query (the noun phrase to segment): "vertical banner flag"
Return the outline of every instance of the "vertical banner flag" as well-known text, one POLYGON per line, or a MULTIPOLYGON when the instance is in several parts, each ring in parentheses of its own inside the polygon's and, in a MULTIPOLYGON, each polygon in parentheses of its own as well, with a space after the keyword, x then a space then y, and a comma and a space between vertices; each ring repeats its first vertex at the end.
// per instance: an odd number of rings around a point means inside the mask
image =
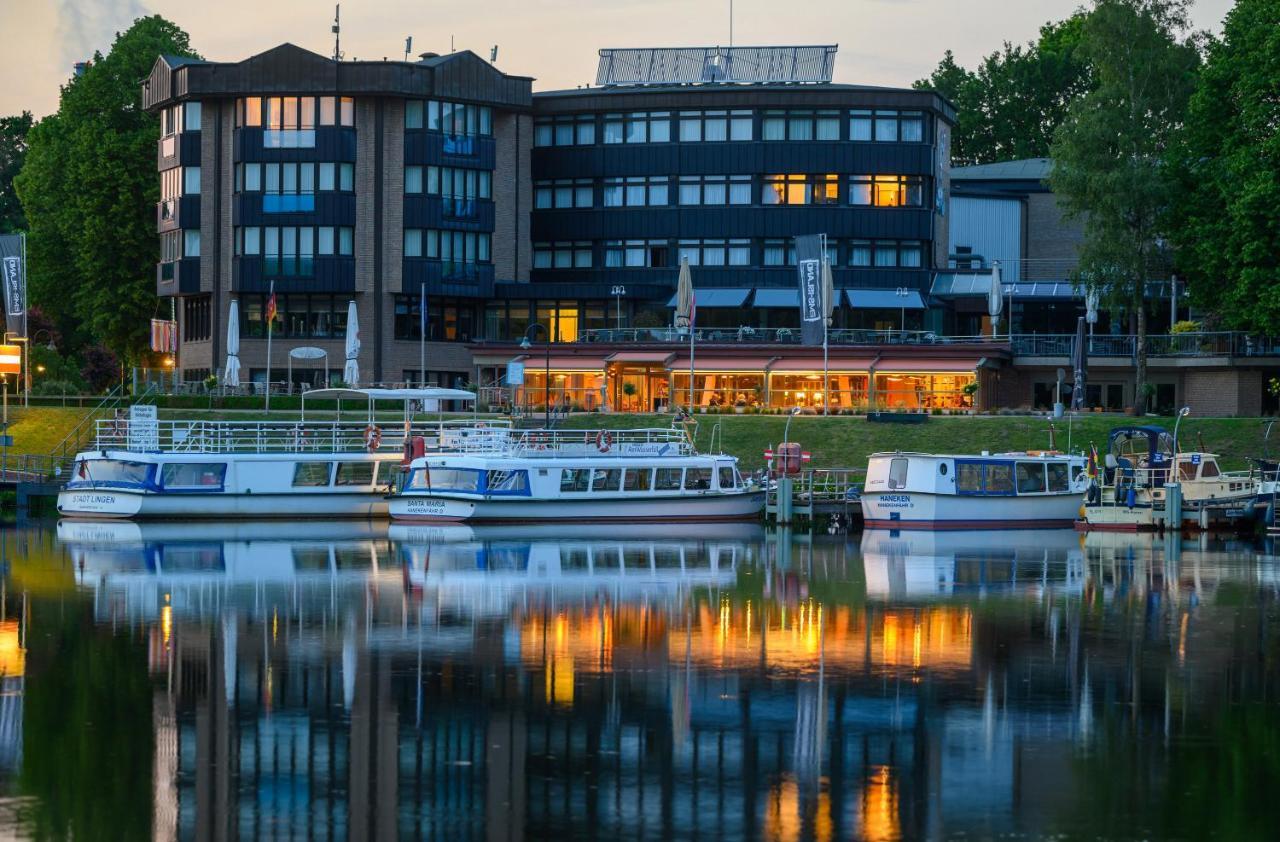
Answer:
POLYGON ((825 331, 825 308, 823 300, 822 267, 822 235, 805 235, 795 237, 800 303, 801 343, 808 345, 823 345, 825 331))
POLYGON ((160 353, 176 353, 177 347, 177 322, 170 320, 151 319, 151 350, 160 353))
POLYGON ((26 285, 22 235, 2 235, 0 239, 0 280, 3 284, 3 292, 7 329, 20 334, 24 333, 23 322, 26 310, 26 285))

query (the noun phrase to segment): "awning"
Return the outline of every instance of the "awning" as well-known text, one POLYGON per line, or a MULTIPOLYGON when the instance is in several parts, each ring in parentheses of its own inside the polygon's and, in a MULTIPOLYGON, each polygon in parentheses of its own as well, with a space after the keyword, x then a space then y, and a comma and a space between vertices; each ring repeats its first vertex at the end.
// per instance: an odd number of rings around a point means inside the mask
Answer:
POLYGON ((876 374, 891 373, 914 373, 919 374, 942 373, 974 373, 979 361, 975 359, 902 358, 881 359, 875 366, 876 374))
POLYGON ((756 289, 753 302, 753 307, 766 308, 799 308, 799 294, 797 289, 767 288, 763 289, 756 289))
MULTIPOLYGON (((718 372, 763 374, 773 357, 705 357, 699 354, 695 359, 695 373, 709 373, 718 372)), ((687 373, 689 369, 689 361, 686 357, 668 363, 667 368, 678 373, 683 372, 687 373)))
POLYGON ((548 367, 552 370, 559 371, 588 371, 598 373, 603 372, 605 365, 604 359, 596 357, 551 356, 548 363, 547 358, 536 353, 516 358, 512 361, 524 362, 526 372, 535 373, 548 367))
MULTIPOLYGON (((698 288, 695 284, 694 297, 697 308, 735 308, 742 307, 751 291, 750 289, 740 288, 698 288)), ((673 308, 677 306, 676 295, 673 294, 666 307, 673 308)))
POLYGON ((992 281, 990 271, 975 273, 938 272, 934 274, 930 292, 930 296, 951 298, 960 297, 985 297, 989 295, 992 281))
POLYGON ((844 292, 849 306, 858 309, 904 309, 922 310, 926 307, 918 290, 905 290, 906 295, 898 295, 897 290, 883 289, 846 289, 844 292))
MULTIPOLYGON (((814 359, 806 358, 799 359, 780 359, 773 363, 769 369, 771 373, 798 372, 822 372, 822 362, 821 358, 814 359)), ((833 374, 854 372, 865 373, 873 359, 869 357, 864 359, 833 359, 828 362, 828 372, 833 374)))
POLYGON ((1082 289, 1078 291, 1073 284, 1066 282, 1024 282, 1005 286, 1006 295, 1011 290, 1016 299, 1051 299, 1064 300, 1075 299, 1084 300, 1084 293, 1082 289))
POLYGON ((672 352, 666 351, 632 351, 613 353, 605 358, 605 363, 664 363, 672 356, 672 352))

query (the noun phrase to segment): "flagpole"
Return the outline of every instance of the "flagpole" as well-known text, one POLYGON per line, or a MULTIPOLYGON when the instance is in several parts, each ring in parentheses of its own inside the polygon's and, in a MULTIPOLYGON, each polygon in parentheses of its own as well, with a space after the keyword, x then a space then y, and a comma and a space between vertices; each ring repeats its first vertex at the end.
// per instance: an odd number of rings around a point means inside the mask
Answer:
POLYGON ((830 318, 826 314, 831 309, 830 303, 824 299, 828 291, 826 287, 826 275, 829 271, 826 237, 825 233, 822 238, 823 273, 821 281, 824 298, 822 305, 824 313, 823 324, 824 329, 823 338, 823 392, 824 398, 823 415, 827 416, 829 411, 828 334, 830 318))
POLYGON ((427 323, 427 317, 425 291, 425 281, 420 286, 420 359, 419 384, 425 387, 426 383, 425 356, 425 339, 427 323))
POLYGON ((21 231, 20 242, 22 269, 22 283, 23 313, 22 318, 23 336, 28 340, 24 344, 24 351, 26 364, 24 368, 24 395, 23 402, 24 408, 29 407, 29 399, 31 387, 30 344, 30 338, 28 330, 28 313, 30 305, 28 290, 28 277, 26 233, 21 231))
POLYGON ((691 291, 690 311, 689 316, 690 348, 690 370, 689 403, 688 409, 691 417, 694 411, 695 389, 695 337, 696 315, 696 292, 691 291))
MULTIPOLYGON (((267 349, 266 354, 266 382, 265 411, 269 411, 270 407, 270 380, 271 374, 270 369, 273 326, 275 313, 271 312, 268 322, 267 349)), ((269 288, 268 308, 271 309, 270 304, 274 296, 274 281, 271 281, 269 288)))

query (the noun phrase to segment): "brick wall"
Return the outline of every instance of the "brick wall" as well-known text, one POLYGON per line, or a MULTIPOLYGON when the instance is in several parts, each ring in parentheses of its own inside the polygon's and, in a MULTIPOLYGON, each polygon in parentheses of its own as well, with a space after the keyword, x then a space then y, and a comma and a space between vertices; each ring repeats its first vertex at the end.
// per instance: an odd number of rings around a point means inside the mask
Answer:
MULTIPOLYGON (((404 119, 404 100, 387 98, 384 103, 382 151, 382 184, 383 204, 381 245, 382 251, 382 265, 380 294, 381 312, 377 316, 379 328, 377 335, 382 344, 379 381, 399 381, 403 367, 395 358, 394 321, 394 296, 403 290, 403 239, 405 134, 404 119)), ((367 341, 371 349, 375 341, 372 334, 367 341)))
POLYGON ((1224 370, 1190 370, 1186 372, 1183 393, 1185 405, 1191 408, 1193 415, 1201 417, 1232 416, 1256 416, 1261 414, 1261 403, 1263 384, 1262 372, 1257 369, 1228 369, 1224 370))
POLYGON ((1027 267, 1024 279, 1029 281, 1040 280, 1062 280, 1077 261, 1080 246, 1083 241, 1083 221, 1065 219, 1053 193, 1031 193, 1026 200, 1026 224, 1027 236, 1026 251, 1027 267))
POLYGON ((533 126, 531 116, 498 111, 494 116, 495 164, 492 193, 495 206, 495 225, 492 244, 492 254, 496 279, 527 281, 531 258, 531 246, 528 227, 532 208, 532 184, 530 173, 533 126))

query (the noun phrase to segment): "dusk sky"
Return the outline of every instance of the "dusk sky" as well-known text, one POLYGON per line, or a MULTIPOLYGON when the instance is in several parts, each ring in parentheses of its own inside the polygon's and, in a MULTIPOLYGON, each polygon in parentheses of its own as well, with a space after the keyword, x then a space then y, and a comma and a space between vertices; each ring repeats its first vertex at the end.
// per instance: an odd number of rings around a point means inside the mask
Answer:
MULTIPOLYGON (((498 66, 506 72, 536 77, 535 91, 576 86, 593 81, 598 47, 715 45, 729 43, 729 0, 612 0, 488 0, 482 3, 448 3, 419 0, 347 0, 342 9, 342 47, 347 59, 402 59, 405 35, 413 35, 413 51, 448 52, 451 35, 456 49, 470 49, 486 57, 493 44, 499 45, 498 66)), ((96 0, 0 0, 0 31, 5 32, 7 49, 0 54, 0 115, 31 109, 38 117, 56 109, 59 85, 69 76, 73 62, 109 48, 115 33, 141 14, 160 13, 186 29, 196 50, 209 60, 236 61, 287 41, 329 56, 333 49, 331 0, 96 0)), ((735 0, 734 43, 741 45, 839 43, 835 80, 839 82, 904 86, 929 73, 947 48, 967 67, 1004 41, 1029 41, 1044 22, 1063 18, 1082 3, 1076 0, 875 0, 735 0)), ((1195 28, 1218 31, 1232 0, 1199 0, 1192 9, 1195 28)))

